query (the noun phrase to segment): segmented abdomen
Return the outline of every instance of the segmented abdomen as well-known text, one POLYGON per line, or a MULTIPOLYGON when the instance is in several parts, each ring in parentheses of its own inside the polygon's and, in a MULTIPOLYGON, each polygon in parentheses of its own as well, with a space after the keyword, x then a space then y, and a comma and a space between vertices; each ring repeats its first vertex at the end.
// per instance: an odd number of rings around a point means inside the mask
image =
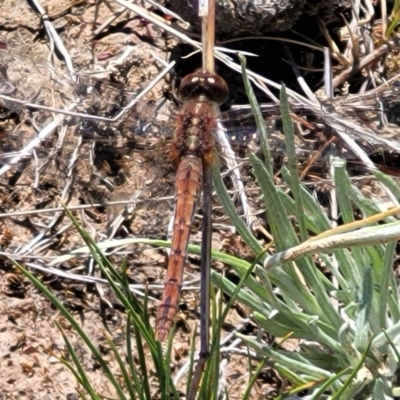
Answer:
POLYGON ((203 179, 202 159, 192 155, 182 157, 177 173, 174 218, 171 251, 166 278, 164 284, 164 290, 162 302, 158 309, 158 313, 156 321, 156 339, 163 342, 167 337, 177 312, 182 284, 184 266, 186 259, 191 227, 202 187, 203 179))

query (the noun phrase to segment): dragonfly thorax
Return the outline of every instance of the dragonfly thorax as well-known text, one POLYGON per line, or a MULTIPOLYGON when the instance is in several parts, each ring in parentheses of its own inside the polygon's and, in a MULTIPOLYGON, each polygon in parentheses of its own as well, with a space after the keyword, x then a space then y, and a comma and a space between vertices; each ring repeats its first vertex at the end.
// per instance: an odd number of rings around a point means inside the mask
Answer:
POLYGON ((217 123, 216 115, 218 108, 217 104, 208 100, 202 95, 197 98, 188 101, 184 104, 177 117, 178 127, 174 134, 174 138, 172 142, 172 154, 176 160, 185 155, 193 155, 202 158, 207 157, 211 152, 214 145, 214 133, 217 123))
POLYGON ((199 137, 195 135, 191 135, 189 136, 188 136, 185 142, 186 152, 189 153, 196 153, 199 148, 201 147, 201 143, 199 137))

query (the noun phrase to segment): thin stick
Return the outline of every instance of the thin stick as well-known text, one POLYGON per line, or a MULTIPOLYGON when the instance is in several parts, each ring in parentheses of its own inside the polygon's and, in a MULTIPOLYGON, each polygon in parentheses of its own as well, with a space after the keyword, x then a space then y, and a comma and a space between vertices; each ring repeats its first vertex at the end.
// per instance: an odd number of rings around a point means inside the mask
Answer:
POLYGON ((333 88, 337 87, 356 73, 369 66, 370 64, 375 63, 384 55, 390 51, 395 45, 394 41, 389 41, 384 43, 378 47, 370 54, 369 54, 362 59, 360 61, 357 65, 348 67, 344 70, 338 75, 333 79, 333 88))
MULTIPOLYGON (((210 353, 209 345, 210 291, 211 250, 212 240, 212 179, 211 168, 208 167, 203 170, 204 177, 203 192, 203 210, 201 256, 201 281, 200 288, 201 292, 200 303, 200 346, 199 359, 192 380, 188 395, 188 400, 195 400, 202 376, 210 353)), ((202 44, 203 48, 202 57, 202 70, 211 74, 215 73, 214 49, 215 35, 215 0, 199 0, 199 15, 202 19, 202 44)))
POLYGON ((211 168, 207 168, 204 172, 203 205, 202 235, 201 254, 201 267, 200 290, 201 294, 200 303, 200 346, 199 359, 196 366, 191 383, 187 399, 190 400, 195 400, 203 373, 210 354, 209 345, 209 330, 210 308, 210 281, 211 259, 212 231, 212 175, 211 168))
MULTIPOLYGON (((210 303, 209 294, 211 259, 211 246, 212 224, 211 212, 212 210, 212 177, 209 167, 204 172, 203 207, 202 236, 201 278, 200 323, 200 359, 209 357, 209 317, 210 303)), ((214 48, 215 40, 215 0, 201 0, 199 3, 199 15, 202 19, 202 44, 203 48, 202 57, 202 69, 210 74, 215 72, 214 48)))
POLYGON ((187 400, 195 400, 197 395, 199 386, 207 360, 208 357, 205 357, 199 356, 199 359, 197 363, 196 368, 193 375, 190 387, 187 398, 187 400))
POLYGON ((203 48, 202 57, 202 66, 204 70, 210 73, 214 73, 215 71, 214 49, 215 39, 215 0, 204 0, 204 6, 202 7, 199 6, 199 15, 202 19, 202 44, 203 48))
POLYGON ((201 292, 200 307, 200 358, 208 358, 209 354, 209 331, 210 309, 210 281, 211 259, 212 233, 212 179, 211 168, 208 167, 204 172, 203 205, 202 235, 201 256, 201 269, 200 288, 201 292))
POLYGON ((188 395, 188 400, 195 400, 204 370, 210 355, 209 332, 210 310, 210 282, 211 260, 212 232, 212 171, 209 167, 204 170, 203 203, 202 237, 201 252, 201 266, 200 289, 201 296, 200 299, 200 344, 199 359, 196 366, 191 383, 190 389, 188 395))

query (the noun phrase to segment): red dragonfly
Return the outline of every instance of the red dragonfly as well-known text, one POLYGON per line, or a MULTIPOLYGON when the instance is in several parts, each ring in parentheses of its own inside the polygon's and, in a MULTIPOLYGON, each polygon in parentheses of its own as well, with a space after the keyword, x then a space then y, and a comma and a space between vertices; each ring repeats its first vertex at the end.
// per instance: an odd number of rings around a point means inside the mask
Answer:
POLYGON ((162 302, 159 307, 156 322, 156 339, 161 341, 165 340, 172 325, 177 311, 182 283, 184 266, 186 261, 191 228, 197 204, 199 200, 201 189, 210 187, 210 183, 205 180, 210 178, 211 174, 204 174, 205 170, 209 169, 212 161, 214 146, 214 133, 217 129, 217 122, 218 106, 227 100, 228 89, 224 80, 219 75, 198 71, 185 77, 180 85, 180 96, 183 104, 177 118, 177 126, 172 143, 172 159, 178 166, 177 170, 174 221, 171 250, 162 302))

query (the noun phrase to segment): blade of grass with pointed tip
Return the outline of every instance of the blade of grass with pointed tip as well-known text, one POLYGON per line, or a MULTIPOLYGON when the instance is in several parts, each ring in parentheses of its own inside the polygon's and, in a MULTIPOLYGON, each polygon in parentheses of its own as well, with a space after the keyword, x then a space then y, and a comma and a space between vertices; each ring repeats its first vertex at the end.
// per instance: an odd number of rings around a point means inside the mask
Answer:
POLYGON ((252 374, 248 384, 244 393, 242 397, 242 400, 249 400, 251 395, 251 391, 255 383, 259 377, 259 375, 267 362, 268 358, 266 356, 259 364, 255 372, 252 374))
POLYGON ((347 175, 345 167, 346 165, 345 161, 337 158, 335 158, 333 162, 335 166, 334 179, 335 177, 335 186, 337 190, 336 194, 340 209, 342 220, 343 218, 344 223, 349 223, 354 221, 354 217, 353 210, 350 200, 349 196, 351 188, 351 183, 347 175))
POLYGON ((377 170, 373 171, 372 170, 373 175, 392 192, 397 199, 399 202, 400 200, 400 188, 399 186, 393 178, 377 170))
POLYGON ((138 376, 137 370, 134 364, 133 355, 132 357, 133 351, 131 339, 131 317, 129 311, 127 314, 127 320, 125 334, 127 345, 126 344, 127 354, 127 358, 130 371, 130 375, 131 375, 135 386, 139 392, 139 399, 144 400, 147 398, 144 396, 144 390, 143 386, 140 381, 139 374, 138 376), (140 387, 140 392, 139 390, 140 387))
POLYGON ((257 181, 260 186, 262 193, 264 197, 267 217, 269 222, 274 240, 278 251, 291 247, 295 245, 299 244, 297 237, 288 217, 283 208, 276 189, 272 176, 265 167, 258 157, 250 153, 249 158, 255 174, 257 181))
MULTIPOLYGON (((345 223, 349 223, 354 221, 354 215, 350 200, 350 192, 351 184, 346 173, 345 166, 345 162, 342 160, 334 159, 335 167, 334 178, 335 180, 336 194, 342 218, 345 223)), ((351 264, 345 259, 340 259, 344 253, 338 253, 338 259, 342 268, 343 274, 349 282, 351 282, 357 287, 362 287, 362 273, 360 270, 360 265, 365 265, 363 262, 362 256, 357 249, 350 259, 355 261, 351 264)))
POLYGON ((295 147, 293 124, 290 116, 289 109, 288 100, 285 87, 283 84, 280 91, 280 107, 282 119, 283 129, 288 157, 288 164, 291 178, 289 182, 295 203, 296 216, 300 234, 301 241, 305 241, 308 237, 306 228, 300 184, 297 163, 297 157, 295 147))
POLYGON ((245 87, 246 92, 252 111, 253 116, 254 116, 261 144, 261 146, 265 160, 265 164, 267 169, 272 176, 273 174, 273 161, 272 159, 268 141, 267 131, 263 115, 262 114, 261 109, 256 98, 250 81, 247 74, 246 65, 246 59, 242 54, 238 54, 241 64, 243 80, 245 87))

